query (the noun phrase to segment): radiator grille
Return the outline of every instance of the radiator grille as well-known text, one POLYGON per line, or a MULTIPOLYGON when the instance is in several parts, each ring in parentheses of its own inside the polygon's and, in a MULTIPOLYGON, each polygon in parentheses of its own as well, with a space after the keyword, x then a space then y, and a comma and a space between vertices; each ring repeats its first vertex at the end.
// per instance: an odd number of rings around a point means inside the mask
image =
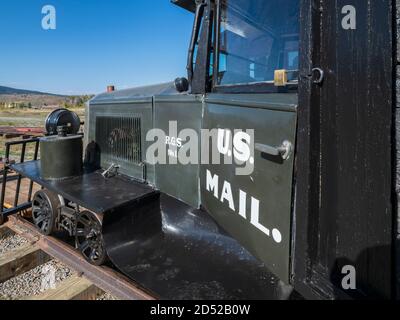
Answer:
POLYGON ((116 161, 120 160, 136 164, 142 164, 141 133, 141 119, 137 117, 121 117, 99 116, 96 119, 96 141, 100 148, 103 159, 111 161, 116 160, 116 161))

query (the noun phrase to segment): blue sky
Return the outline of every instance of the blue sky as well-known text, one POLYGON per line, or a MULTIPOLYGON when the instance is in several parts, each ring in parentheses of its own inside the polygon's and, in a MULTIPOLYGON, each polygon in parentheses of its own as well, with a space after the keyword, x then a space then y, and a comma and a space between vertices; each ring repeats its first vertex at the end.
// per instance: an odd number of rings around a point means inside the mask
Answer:
POLYGON ((0 85, 63 94, 98 93, 104 91, 107 85, 113 84, 119 89, 161 82, 171 81, 178 76, 185 76, 186 59, 193 18, 192 14, 172 4, 167 0, 49 0, 45 1, 35 0, 0 0, 0 85), (41 12, 44 5, 52 5, 56 8, 57 30, 43 30, 41 24, 43 16, 41 12))

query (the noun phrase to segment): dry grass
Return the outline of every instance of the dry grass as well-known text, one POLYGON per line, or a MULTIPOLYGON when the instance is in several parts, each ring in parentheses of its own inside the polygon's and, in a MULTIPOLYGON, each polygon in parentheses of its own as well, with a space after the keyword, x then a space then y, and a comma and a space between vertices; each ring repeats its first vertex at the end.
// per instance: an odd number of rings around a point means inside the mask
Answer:
MULTIPOLYGON (((17 145, 19 146, 11 146, 10 151, 10 160, 15 160, 13 161, 19 162, 21 155, 22 150, 22 146, 17 145)), ((4 137, 0 137, 0 157, 4 159, 5 157, 6 148, 5 146, 6 142, 17 141, 23 140, 21 139, 23 138, 5 139, 4 137)), ((25 159, 25 161, 33 160, 34 156, 35 149, 35 145, 33 144, 28 144, 26 148, 25 159)))
MULTIPOLYGON (((18 109, 0 109, 0 126, 25 127, 43 127, 47 115, 52 111, 50 110, 18 109)), ((22 146, 12 146, 10 150, 10 159, 18 162, 21 154, 22 146)), ((6 142, 23 140, 22 138, 8 139, 3 138, 5 137, 0 137, 0 157, 3 158, 5 157, 5 144, 6 142)), ((35 146, 32 144, 28 144, 26 151, 26 160, 33 159, 35 146)), ((72 110, 78 114, 82 121, 84 121, 84 109, 74 109, 72 110)))

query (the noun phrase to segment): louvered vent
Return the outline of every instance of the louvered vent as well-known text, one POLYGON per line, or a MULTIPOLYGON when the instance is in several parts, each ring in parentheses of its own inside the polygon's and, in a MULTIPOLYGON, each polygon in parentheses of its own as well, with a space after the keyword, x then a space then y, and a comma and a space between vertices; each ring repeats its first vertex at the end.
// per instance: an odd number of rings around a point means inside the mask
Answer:
POLYGON ((141 119, 137 117, 124 117, 102 116, 98 116, 96 119, 96 141, 100 147, 102 156, 103 159, 107 161, 123 161, 136 164, 142 164, 141 135, 141 119))

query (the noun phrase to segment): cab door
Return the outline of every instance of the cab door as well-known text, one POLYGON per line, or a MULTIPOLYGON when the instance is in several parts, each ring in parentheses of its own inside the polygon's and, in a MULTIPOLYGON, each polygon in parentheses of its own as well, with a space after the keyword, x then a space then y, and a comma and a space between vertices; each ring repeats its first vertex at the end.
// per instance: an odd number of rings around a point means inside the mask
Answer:
MULTIPOLYGON (((219 11, 215 43, 213 93, 207 95, 204 105, 203 129, 209 130, 212 141, 207 164, 202 165, 200 174, 202 206, 215 218, 220 225, 282 280, 289 283, 290 266, 294 155, 296 140, 297 112, 297 87, 299 16, 299 1, 295 0, 225 0, 219 2, 219 11), (276 71, 284 75, 285 81, 278 86, 274 81, 276 71)), ((203 146, 209 144, 205 141, 203 136, 203 146)))
POLYGON ((300 77, 301 83, 299 110, 298 150, 296 155, 297 165, 295 242, 293 280, 296 289, 308 298, 338 299, 343 298, 391 298, 396 281, 394 270, 394 238, 393 233, 396 210, 393 206, 393 178, 395 174, 393 166, 393 113, 393 83, 395 68, 393 57, 393 23, 392 16, 395 6, 391 1, 365 1, 361 0, 341 1, 324 0, 320 1, 302 0, 302 44, 301 73, 307 75, 314 69, 314 83, 305 77, 300 77), (345 285, 350 273, 352 286, 345 285))

